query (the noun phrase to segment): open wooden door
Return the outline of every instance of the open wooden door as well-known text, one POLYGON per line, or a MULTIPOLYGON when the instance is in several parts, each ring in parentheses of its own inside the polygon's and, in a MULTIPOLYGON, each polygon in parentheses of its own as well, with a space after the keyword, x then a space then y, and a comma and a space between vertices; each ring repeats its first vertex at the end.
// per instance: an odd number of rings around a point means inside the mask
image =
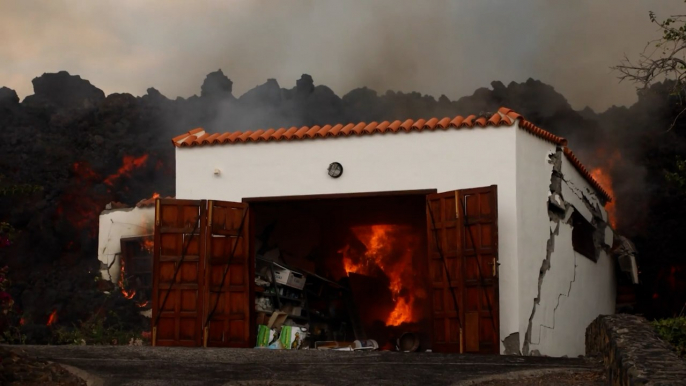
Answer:
POLYGON ((497 202, 497 186, 491 186, 482 188, 459 190, 458 194, 460 202, 461 226, 462 237, 464 241, 462 252, 464 272, 464 302, 465 352, 471 352, 487 354, 498 354, 500 349, 499 338, 499 321, 497 264, 498 256, 497 202))
POLYGON ((427 195, 427 218, 429 270, 432 286, 433 350, 437 352, 458 352, 499 353, 497 282, 497 255, 497 186, 427 195))
POLYGON ((253 263, 250 258, 248 204, 217 201, 165 199, 158 199, 156 203, 156 216, 154 240, 152 305, 153 345, 168 346, 200 346, 249 347, 251 341, 251 316, 253 263))
POLYGON ((207 255, 206 273, 207 293, 205 300, 204 322, 206 346, 239 347, 249 347, 251 332, 250 314, 251 308, 251 281, 253 264, 250 259, 248 233, 248 204, 218 201, 209 201, 208 230, 205 235, 207 255))
POLYGON ((205 248, 204 237, 206 226, 206 201, 193 200, 157 199, 156 205, 153 260, 153 279, 152 300, 153 318, 152 323, 153 345, 166 346, 199 346, 202 342, 202 306, 204 302, 204 262, 205 248))
POLYGON ((429 273, 430 277, 433 325, 433 339, 432 350, 438 352, 463 352, 461 344, 462 339, 462 288, 461 288, 463 268, 460 225, 458 221, 457 192, 447 192, 427 195, 427 218, 429 273))

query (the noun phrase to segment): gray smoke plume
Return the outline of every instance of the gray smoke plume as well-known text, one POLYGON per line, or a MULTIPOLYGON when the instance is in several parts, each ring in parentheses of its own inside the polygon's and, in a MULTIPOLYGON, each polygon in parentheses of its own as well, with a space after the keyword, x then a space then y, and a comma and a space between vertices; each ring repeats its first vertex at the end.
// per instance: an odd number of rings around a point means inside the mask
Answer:
POLYGON ((141 96, 152 85, 171 98, 191 96, 207 73, 221 67, 229 77, 235 78, 234 92, 239 95, 270 78, 287 85, 305 72, 340 95, 363 85, 379 91, 413 91, 456 99, 494 80, 522 82, 532 76, 556 87, 578 110, 588 105, 600 111, 612 105, 628 105, 636 100, 632 84, 619 85, 609 69, 627 53, 636 53, 657 33, 647 16, 649 9, 662 16, 681 12, 682 0, 652 2, 629 0, 554 2, 540 0, 522 1, 476 1, 348 0, 234 1, 212 0, 193 2, 150 1, 85 2, 76 0, 34 1, 0 0, 0 37, 0 83, 16 90, 21 98, 31 94, 30 81, 36 74, 65 70, 82 76, 108 93, 126 92, 141 96))

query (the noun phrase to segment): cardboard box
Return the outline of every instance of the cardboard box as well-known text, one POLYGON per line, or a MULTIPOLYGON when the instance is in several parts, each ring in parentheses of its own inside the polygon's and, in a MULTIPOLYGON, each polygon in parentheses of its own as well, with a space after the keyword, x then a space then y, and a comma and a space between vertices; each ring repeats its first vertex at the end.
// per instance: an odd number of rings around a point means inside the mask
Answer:
POLYGON ((297 316, 301 316, 302 314, 302 307, 300 306, 294 306, 291 311, 291 315, 297 316))
POLYGON ((290 350, 301 349, 304 341, 307 335, 307 330, 304 328, 293 326, 283 326, 280 334, 279 339, 284 349, 290 350))
POLYGON ((303 289, 305 284, 305 275, 300 273, 295 272, 275 264, 274 267, 274 273, 276 282, 284 285, 299 289, 303 289))
POLYGON ((271 316, 268 322, 267 323, 267 327, 271 329, 279 329, 283 324, 286 320, 288 315, 285 313, 277 311, 275 311, 271 316))
POLYGON ((274 330, 265 325, 258 325, 258 327, 256 347, 268 347, 270 343, 274 340, 275 332, 274 330))

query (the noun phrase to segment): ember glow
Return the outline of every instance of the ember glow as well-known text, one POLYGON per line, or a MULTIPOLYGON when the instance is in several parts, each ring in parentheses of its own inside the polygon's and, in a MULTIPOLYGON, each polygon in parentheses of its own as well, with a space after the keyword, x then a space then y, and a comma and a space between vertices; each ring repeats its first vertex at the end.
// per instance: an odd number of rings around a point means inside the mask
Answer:
POLYGON ((151 239, 146 239, 141 242, 141 249, 146 251, 151 254, 153 253, 154 245, 154 241, 151 239))
POLYGON ((120 290, 123 296, 127 299, 131 299, 136 295, 136 291, 134 290, 127 291, 125 287, 125 263, 123 259, 120 259, 120 271, 119 284, 120 290))
POLYGON ((139 168, 145 164, 148 158, 147 153, 139 157, 128 156, 124 156, 123 160, 122 165, 117 172, 107 177, 104 181, 104 183, 110 186, 113 186, 113 183, 118 179, 123 176, 128 176, 134 170, 139 168))
POLYGON ((57 316, 57 310, 55 309, 50 315, 49 317, 46 325, 49 326, 53 325, 56 321, 57 322, 58 317, 57 316))
POLYGON ((403 323, 414 322, 416 317, 413 308, 415 300, 415 294, 413 290, 412 250, 416 250, 415 246, 416 240, 404 227, 392 225, 373 225, 352 228, 353 232, 362 244, 366 247, 366 251, 360 254, 355 253, 349 245, 339 251, 343 256, 343 263, 347 274, 354 273, 365 275, 373 275, 376 268, 380 269, 390 280, 389 288, 392 294, 395 307, 384 323, 389 326, 397 326, 403 323))

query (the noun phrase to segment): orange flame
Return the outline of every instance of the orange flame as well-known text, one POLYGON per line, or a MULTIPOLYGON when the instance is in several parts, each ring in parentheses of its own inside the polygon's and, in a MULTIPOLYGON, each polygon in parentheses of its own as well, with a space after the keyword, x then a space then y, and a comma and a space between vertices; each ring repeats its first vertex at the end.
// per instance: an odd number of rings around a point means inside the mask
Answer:
POLYGON ((604 169, 600 168, 596 168, 591 171, 591 175, 603 188, 609 195, 613 197, 613 201, 606 203, 605 208, 608 214, 610 225, 611 223, 612 228, 616 229, 616 210, 615 201, 611 176, 604 169))
POLYGON ((104 181, 105 184, 112 186, 114 182, 122 176, 131 174, 130 172, 144 165, 148 159, 148 155, 145 154, 139 157, 128 156, 124 156, 123 160, 122 165, 117 172, 107 177, 104 181))
POLYGON ((149 301, 146 300, 146 301, 138 303, 136 303, 137 307, 142 308, 146 307, 147 305, 148 307, 149 301))
POLYGON ((155 194, 154 192, 151 198, 153 199, 156 199, 160 197, 160 194, 155 192, 155 194))
POLYGON ((55 309, 50 315, 46 325, 49 326, 53 325, 56 321, 57 322, 58 317, 57 316, 57 310, 55 309))
POLYGON ((390 326, 396 326, 403 323, 416 321, 413 309, 416 294, 412 290, 413 279, 412 274, 412 254, 414 238, 408 237, 408 233, 403 231, 402 227, 391 225, 374 225, 370 226, 358 227, 351 229, 357 238, 365 245, 366 250, 362 256, 356 256, 349 245, 339 251, 343 256, 343 265, 347 274, 356 273, 370 276, 377 267, 390 279, 389 288, 392 294, 395 307, 386 320, 386 324, 390 326))
POLYGON ((120 271, 119 284, 120 290, 123 296, 127 299, 131 299, 136 295, 136 291, 134 290, 127 291, 125 288, 124 282, 125 272, 125 266, 124 259, 120 259, 120 271))
POLYGON ((141 248, 151 254, 153 253, 154 247, 154 241, 151 239, 146 239, 141 242, 141 248))

